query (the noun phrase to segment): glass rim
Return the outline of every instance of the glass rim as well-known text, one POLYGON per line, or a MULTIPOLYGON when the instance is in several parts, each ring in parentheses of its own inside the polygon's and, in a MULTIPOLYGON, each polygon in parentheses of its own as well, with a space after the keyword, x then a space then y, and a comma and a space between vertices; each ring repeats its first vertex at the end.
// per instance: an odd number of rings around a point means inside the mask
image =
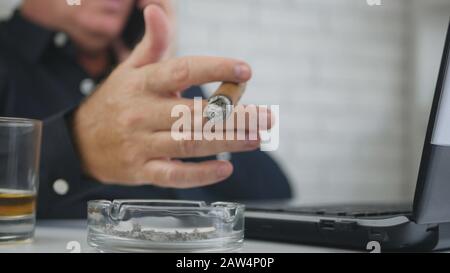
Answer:
POLYGON ((42 121, 35 119, 24 118, 8 117, 4 117, 0 116, 0 128, 1 126, 6 127, 15 127, 27 125, 32 126, 40 126, 42 123, 42 121))

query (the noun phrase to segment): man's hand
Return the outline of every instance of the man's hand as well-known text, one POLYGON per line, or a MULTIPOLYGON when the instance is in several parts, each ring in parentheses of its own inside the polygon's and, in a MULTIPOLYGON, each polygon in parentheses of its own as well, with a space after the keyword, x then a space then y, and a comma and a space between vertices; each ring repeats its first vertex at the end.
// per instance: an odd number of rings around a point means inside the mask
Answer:
MULTIPOLYGON (((259 141, 202 141, 190 140, 174 141, 170 132, 174 120, 171 116, 172 108, 177 105, 186 105, 193 109, 193 100, 180 98, 180 92, 193 85, 219 81, 244 82, 250 79, 251 71, 248 65, 240 61, 215 57, 187 57, 158 62, 167 46, 164 37, 155 43, 150 29, 164 30, 165 18, 163 9, 153 6, 145 9, 145 15, 147 31, 145 37, 124 63, 118 66, 93 95, 81 105, 74 115, 74 136, 84 169, 87 174, 104 183, 118 183, 128 185, 137 185, 150 184, 164 187, 187 188, 207 185, 224 180, 231 175, 233 168, 230 162, 216 160, 198 163, 186 163, 172 158, 187 158, 213 155, 223 152, 233 152, 253 150, 259 148, 259 141)), ((250 128, 239 128, 247 132, 250 128)))

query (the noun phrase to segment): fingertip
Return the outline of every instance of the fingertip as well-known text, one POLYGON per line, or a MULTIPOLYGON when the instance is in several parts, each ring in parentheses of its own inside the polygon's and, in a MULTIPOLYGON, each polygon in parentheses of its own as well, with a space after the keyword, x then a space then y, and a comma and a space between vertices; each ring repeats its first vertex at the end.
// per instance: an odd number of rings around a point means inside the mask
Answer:
POLYGON ((159 6, 155 4, 150 4, 144 8, 144 17, 147 18, 153 14, 161 12, 164 12, 163 9, 159 6))
POLYGON ((145 7, 143 11, 145 23, 148 24, 148 23, 150 19, 148 19, 152 16, 152 12, 153 13, 155 8, 154 5, 149 5, 145 7))
POLYGON ((159 6, 155 4, 152 4, 147 6, 144 10, 144 16, 147 27, 146 29, 147 31, 151 30, 155 31, 158 29, 154 29, 158 27, 160 28, 163 27, 165 32, 167 30, 165 29, 168 24, 167 14, 165 13, 164 9, 159 6), (154 18, 153 20, 151 19, 154 18))
POLYGON ((228 161, 219 161, 219 163, 216 170, 218 178, 223 180, 224 179, 228 178, 233 172, 233 165, 228 161))
POLYGON ((153 61, 159 60, 168 48, 170 43, 169 38, 170 27, 169 20, 166 13, 163 8, 157 5, 153 4, 146 7, 144 11, 144 15, 146 24, 147 39, 151 42, 151 48, 149 49, 151 53, 153 61))
POLYGON ((234 69, 235 75, 239 81, 245 82, 246 81, 250 80, 252 76, 252 71, 251 66, 245 63, 240 63, 236 65, 234 69))

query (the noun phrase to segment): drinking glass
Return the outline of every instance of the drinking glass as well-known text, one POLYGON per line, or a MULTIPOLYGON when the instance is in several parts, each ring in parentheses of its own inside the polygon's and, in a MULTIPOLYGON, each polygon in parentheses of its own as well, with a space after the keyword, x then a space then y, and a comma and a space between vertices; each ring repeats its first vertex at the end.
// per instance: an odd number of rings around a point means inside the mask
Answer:
POLYGON ((42 122, 37 120, 0 117, 0 242, 5 242, 31 240, 34 235, 35 224, 36 202, 39 174, 39 163, 42 127, 42 122))

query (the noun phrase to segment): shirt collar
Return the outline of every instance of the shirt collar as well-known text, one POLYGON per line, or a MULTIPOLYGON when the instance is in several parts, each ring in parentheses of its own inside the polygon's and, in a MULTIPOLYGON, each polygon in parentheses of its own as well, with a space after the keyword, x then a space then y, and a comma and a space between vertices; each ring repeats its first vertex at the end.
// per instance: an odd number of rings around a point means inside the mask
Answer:
POLYGON ((19 10, 16 10, 10 20, 6 24, 8 31, 8 39, 11 45, 15 47, 19 53, 27 60, 34 63, 39 61, 51 43, 50 43, 55 34, 55 32, 44 28, 28 20, 22 16, 19 10))

